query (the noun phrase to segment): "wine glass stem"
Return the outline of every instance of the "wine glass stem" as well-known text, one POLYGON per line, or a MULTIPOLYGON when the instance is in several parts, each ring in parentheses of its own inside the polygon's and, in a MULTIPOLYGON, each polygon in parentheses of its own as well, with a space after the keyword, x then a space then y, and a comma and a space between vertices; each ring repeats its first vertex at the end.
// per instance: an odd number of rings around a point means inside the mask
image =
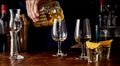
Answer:
POLYGON ((15 31, 15 54, 18 55, 18 49, 17 46, 18 48, 17 41, 17 33, 15 31))
POLYGON ((10 31, 11 37, 11 46, 10 50, 11 48, 10 52, 11 58, 12 58, 17 55, 18 55, 17 45, 16 36, 17 35, 16 32, 12 31, 10 31))
POLYGON ((62 53, 61 46, 61 42, 59 40, 58 45, 58 53, 62 53))
POLYGON ((81 47, 81 57, 84 57, 85 55, 85 42, 82 42, 81 47))

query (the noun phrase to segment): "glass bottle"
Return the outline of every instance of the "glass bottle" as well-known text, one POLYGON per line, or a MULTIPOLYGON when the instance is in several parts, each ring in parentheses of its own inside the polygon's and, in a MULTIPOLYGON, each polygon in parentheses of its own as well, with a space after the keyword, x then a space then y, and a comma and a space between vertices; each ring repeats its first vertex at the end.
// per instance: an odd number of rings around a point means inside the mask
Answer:
POLYGON ((8 31, 7 33, 8 24, 8 20, 7 9, 7 5, 6 4, 2 4, 1 7, 1 11, 0 24, 0 50, 1 52, 5 52, 7 49, 7 35, 8 31))
POLYGON ((46 2, 43 1, 40 8, 39 13, 40 11, 39 21, 35 22, 33 22, 33 23, 35 27, 48 26, 53 24, 54 18, 58 17, 59 15, 62 19, 63 21, 64 17, 63 11, 61 7, 59 2, 57 1, 53 1, 49 0, 51 1, 44 1, 46 2))
POLYGON ((30 23, 30 21, 28 19, 27 14, 21 14, 21 18, 23 25, 20 31, 20 39, 21 49, 22 51, 26 51, 27 50, 28 38, 28 30, 30 23))

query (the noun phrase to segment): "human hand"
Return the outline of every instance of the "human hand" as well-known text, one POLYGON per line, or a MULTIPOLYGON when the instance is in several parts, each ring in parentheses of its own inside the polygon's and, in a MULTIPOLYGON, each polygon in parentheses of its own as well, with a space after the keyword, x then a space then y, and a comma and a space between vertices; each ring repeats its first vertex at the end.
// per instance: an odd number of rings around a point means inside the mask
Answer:
POLYGON ((34 21, 32 22, 37 22, 39 19, 39 15, 40 17, 39 13, 40 1, 42 0, 26 0, 26 7, 28 16, 34 21))

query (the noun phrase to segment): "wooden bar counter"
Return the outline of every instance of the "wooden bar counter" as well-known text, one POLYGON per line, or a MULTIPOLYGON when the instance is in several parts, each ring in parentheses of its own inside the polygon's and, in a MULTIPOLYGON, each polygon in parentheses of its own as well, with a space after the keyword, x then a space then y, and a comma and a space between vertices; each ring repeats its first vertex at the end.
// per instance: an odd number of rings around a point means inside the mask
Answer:
POLYGON ((31 52, 22 52, 21 55, 23 55, 25 58, 22 60, 16 60, 14 59, 10 60, 9 57, 9 52, 1 53, 0 54, 0 66, 120 66, 120 53, 119 51, 115 51, 111 52, 110 60, 106 60, 100 61, 97 63, 91 63, 91 64, 84 60, 79 60, 74 58, 80 55, 80 52, 78 51, 73 50, 75 51, 68 50, 70 51, 66 51, 66 53, 69 55, 65 57, 54 57, 52 56, 53 52, 54 51, 47 51, 31 52))

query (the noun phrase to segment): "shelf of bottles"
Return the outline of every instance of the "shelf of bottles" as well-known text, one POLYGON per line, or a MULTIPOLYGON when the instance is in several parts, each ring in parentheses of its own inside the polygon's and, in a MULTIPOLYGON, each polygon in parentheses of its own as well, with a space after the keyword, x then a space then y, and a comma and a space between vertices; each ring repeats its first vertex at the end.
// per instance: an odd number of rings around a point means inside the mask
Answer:
POLYGON ((112 38, 116 37, 120 37, 120 30, 119 32, 120 27, 116 26, 117 15, 115 14, 117 9, 117 4, 113 4, 115 5, 110 4, 110 2, 109 1, 105 2, 104 0, 100 0, 100 14, 98 15, 98 19, 99 33, 100 33, 99 36, 102 37, 108 37, 112 38))

